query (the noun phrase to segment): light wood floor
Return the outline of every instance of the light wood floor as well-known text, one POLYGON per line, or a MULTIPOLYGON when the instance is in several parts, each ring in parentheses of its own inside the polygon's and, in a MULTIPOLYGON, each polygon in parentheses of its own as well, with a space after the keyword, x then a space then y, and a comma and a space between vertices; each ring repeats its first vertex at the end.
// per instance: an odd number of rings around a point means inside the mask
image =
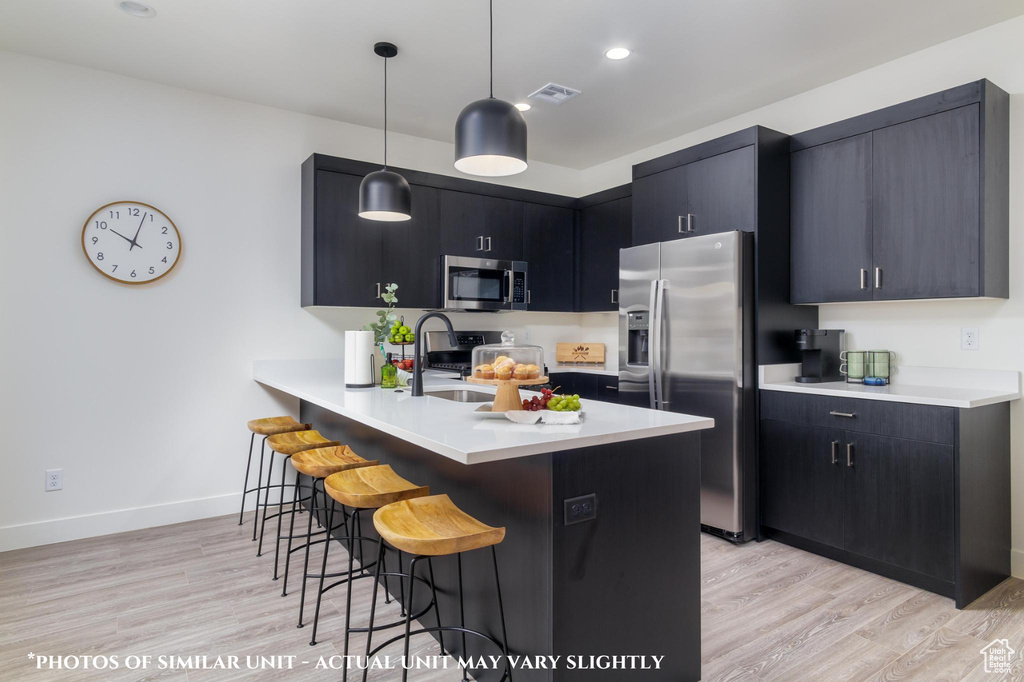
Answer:
MULTIPOLYGON (((246 526, 236 526, 237 517, 223 517, 0 554, 0 680, 121 680, 340 679, 339 672, 313 669, 318 657, 340 653, 344 619, 344 592, 339 589, 322 607, 320 645, 309 647, 310 628, 296 629, 298 590, 280 598, 281 581, 271 582, 273 554, 256 559, 248 514, 246 526), (311 663, 290 671, 162 671, 98 670, 79 672, 36 670, 28 652, 70 655, 193 655, 290 655, 311 663)), ((703 680, 859 681, 864 680, 978 681, 1023 679, 1022 666, 1005 676, 984 673, 979 650, 994 638, 1005 638, 1024 657, 1024 580, 1009 579, 967 610, 956 612, 951 600, 772 542, 739 546, 702 535, 703 680)), ((364 614, 368 611, 370 580, 358 581, 352 613, 364 614)), ((459 680, 455 671, 419 672, 413 680, 459 680)), ((413 653, 434 656, 440 652, 431 638, 420 637, 413 653)), ((329 569, 340 570, 346 554, 335 544, 329 569)), ((353 652, 362 652, 362 637, 353 635, 353 652)), ((301 553, 296 553, 291 568, 301 571, 301 553)), ((382 652, 401 656, 400 644, 382 652)), ((391 677, 381 671, 370 679, 383 680, 391 677)), ((393 604, 380 613, 398 615, 393 604)), ((307 599, 310 609, 315 598, 311 589, 307 599)))

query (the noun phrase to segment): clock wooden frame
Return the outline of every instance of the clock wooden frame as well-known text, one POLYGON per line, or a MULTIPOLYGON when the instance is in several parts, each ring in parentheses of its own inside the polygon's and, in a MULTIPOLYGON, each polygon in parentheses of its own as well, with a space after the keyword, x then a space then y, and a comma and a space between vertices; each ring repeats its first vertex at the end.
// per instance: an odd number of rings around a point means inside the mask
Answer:
POLYGON ((81 238, 81 246, 88 262, 95 270, 108 279, 117 283, 132 286, 140 286, 154 283, 172 272, 180 259, 183 251, 183 241, 179 231, 172 219, 160 209, 144 202, 132 200, 117 200, 104 205, 98 208, 88 217, 83 226, 81 238), (152 279, 138 282, 126 281, 113 277, 97 266, 90 256, 86 247, 86 235, 90 224, 100 212, 112 206, 126 203, 139 205, 161 213, 166 218, 172 229, 174 229, 178 245, 177 254, 173 262, 164 273, 152 279))

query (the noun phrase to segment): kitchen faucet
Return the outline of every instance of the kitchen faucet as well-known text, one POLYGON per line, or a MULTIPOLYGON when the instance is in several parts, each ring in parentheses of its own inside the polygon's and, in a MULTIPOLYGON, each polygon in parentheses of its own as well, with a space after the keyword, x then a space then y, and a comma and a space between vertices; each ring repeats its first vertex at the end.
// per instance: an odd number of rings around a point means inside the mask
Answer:
POLYGON ((421 352, 421 329, 425 321, 433 317, 443 320, 446 326, 450 344, 453 348, 458 345, 457 339, 450 319, 444 314, 440 312, 428 312, 420 317, 416 323, 414 333, 414 361, 412 387, 412 391, 411 395, 415 397, 421 397, 424 395, 423 390, 422 371, 423 372, 421 352))

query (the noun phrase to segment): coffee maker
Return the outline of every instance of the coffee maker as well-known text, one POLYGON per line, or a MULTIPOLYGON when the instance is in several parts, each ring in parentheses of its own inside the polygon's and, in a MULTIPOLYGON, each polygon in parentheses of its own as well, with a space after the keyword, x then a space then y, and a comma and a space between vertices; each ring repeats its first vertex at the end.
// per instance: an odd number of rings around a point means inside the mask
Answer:
POLYGON ((795 381, 802 383, 814 383, 836 381, 842 381, 840 370, 841 361, 840 357, 844 343, 844 330, 810 329, 797 329, 795 333, 796 342, 801 354, 801 374, 795 377, 795 381))

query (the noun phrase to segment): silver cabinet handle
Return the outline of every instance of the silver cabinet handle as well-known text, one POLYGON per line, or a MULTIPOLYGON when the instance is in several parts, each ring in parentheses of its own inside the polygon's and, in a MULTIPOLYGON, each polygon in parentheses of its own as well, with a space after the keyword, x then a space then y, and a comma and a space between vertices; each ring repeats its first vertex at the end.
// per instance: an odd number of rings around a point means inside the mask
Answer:
POLYGON ((483 251, 484 249, 484 237, 482 236, 478 236, 477 239, 477 246, 476 250, 479 251, 483 251))
POLYGON ((610 292, 611 292, 610 301, 612 303, 618 303, 618 290, 616 289, 611 289, 610 292))
POLYGON ((379 283, 376 283, 376 297, 380 299, 382 294, 381 289, 381 283, 377 282, 379 283))
POLYGON ((684 215, 680 215, 678 216, 677 225, 677 229, 679 233, 683 233, 686 231, 683 226, 684 215))
POLYGON ((838 462, 838 448, 841 442, 837 441, 831 441, 831 464, 836 465, 838 462))
POLYGON ((860 289, 868 289, 867 274, 867 269, 861 268, 860 271, 860 289))
POLYGON ((693 223, 694 215, 692 214, 686 214, 687 228, 686 232, 694 232, 694 227, 693 223))
POLYGON ((678 215, 677 228, 679 233, 688 233, 693 232, 693 214, 687 214, 683 215, 678 215))
POLYGON ((486 242, 486 247, 484 250, 489 253, 492 249, 492 239, 489 235, 485 240, 486 242))
POLYGON ((854 413, 842 412, 833 410, 829 412, 830 415, 840 417, 851 418, 855 418, 856 414, 854 413))
POLYGON ((528 305, 532 302, 531 291, 532 290, 527 289, 527 301, 526 301, 528 305))
POLYGON ((846 443, 846 451, 847 467, 854 467, 853 458, 853 450, 854 446, 853 443, 846 443))
POLYGON ((617 391, 619 387, 615 386, 606 385, 604 388, 609 390, 613 390, 617 391))
POLYGON ((882 289, 882 269, 879 267, 875 267, 875 289, 882 289))

